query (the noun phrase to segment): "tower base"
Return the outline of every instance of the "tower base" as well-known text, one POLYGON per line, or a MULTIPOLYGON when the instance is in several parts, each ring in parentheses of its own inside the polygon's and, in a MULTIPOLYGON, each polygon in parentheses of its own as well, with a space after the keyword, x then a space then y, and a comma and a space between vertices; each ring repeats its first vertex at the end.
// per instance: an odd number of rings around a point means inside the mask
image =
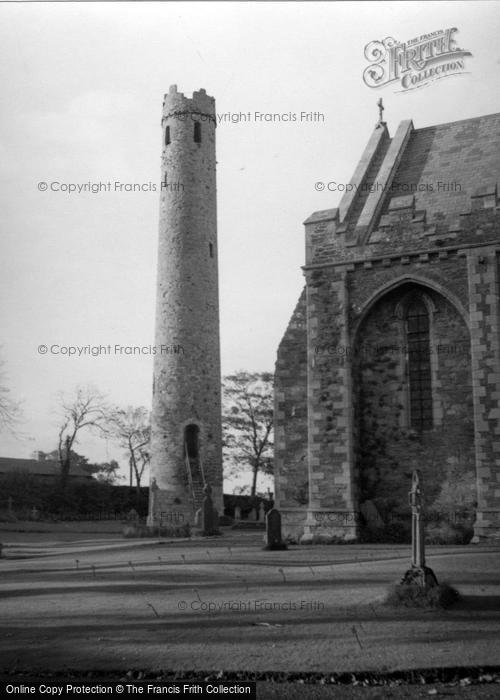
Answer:
MULTIPOLYGON (((147 525, 152 527, 171 526, 175 527, 189 524, 192 528, 199 527, 199 523, 196 517, 196 512, 200 509, 201 504, 193 504, 193 497, 186 492, 179 495, 178 490, 174 492, 170 490, 157 488, 154 493, 154 495, 150 500, 150 506, 147 521, 147 525)), ((223 511, 223 499, 222 488, 214 488, 212 492, 212 500, 215 508, 219 513, 223 511)))

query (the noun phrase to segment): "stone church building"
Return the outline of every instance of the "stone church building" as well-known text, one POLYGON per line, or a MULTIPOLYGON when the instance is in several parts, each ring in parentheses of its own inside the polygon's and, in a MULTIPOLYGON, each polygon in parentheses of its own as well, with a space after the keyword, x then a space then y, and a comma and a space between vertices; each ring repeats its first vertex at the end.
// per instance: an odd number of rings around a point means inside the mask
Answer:
POLYGON ((275 475, 276 505, 282 512, 284 533, 301 542, 350 540, 395 541, 408 525, 408 496, 413 468, 421 469, 428 528, 439 528, 450 536, 469 531, 473 542, 500 539, 500 217, 497 185, 500 181, 500 113, 419 129, 410 120, 401 122, 392 138, 384 121, 377 123, 338 207, 313 213, 305 222, 306 251, 305 286, 278 349, 275 383, 275 475))

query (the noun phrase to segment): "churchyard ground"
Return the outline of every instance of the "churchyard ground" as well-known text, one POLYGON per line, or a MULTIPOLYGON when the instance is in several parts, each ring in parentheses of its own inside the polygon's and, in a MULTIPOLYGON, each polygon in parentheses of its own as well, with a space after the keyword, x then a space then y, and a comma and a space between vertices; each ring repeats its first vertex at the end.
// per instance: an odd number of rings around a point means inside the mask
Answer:
MULTIPOLYGON (((224 530, 222 536, 187 540, 123 539, 115 527, 80 524, 45 532, 24 531, 12 524, 0 532, 4 556, 0 561, 1 668, 3 676, 42 673, 89 673, 119 678, 127 673, 246 671, 248 679, 272 672, 275 678, 293 678, 293 674, 326 679, 329 674, 387 674, 420 669, 498 667, 500 660, 500 546, 432 546, 427 549, 427 561, 438 577, 459 589, 463 600, 451 609, 438 611, 389 608, 382 603, 388 587, 408 569, 409 547, 405 545, 358 545, 290 546, 289 551, 263 552, 262 533, 224 530)), ((427 684, 399 687, 326 686, 320 682, 301 695, 301 682, 286 687, 265 682, 265 697, 425 697, 435 686, 427 684)), ((498 697, 499 684, 493 683, 471 686, 466 682, 447 687, 445 694, 459 694, 463 697, 498 697)))

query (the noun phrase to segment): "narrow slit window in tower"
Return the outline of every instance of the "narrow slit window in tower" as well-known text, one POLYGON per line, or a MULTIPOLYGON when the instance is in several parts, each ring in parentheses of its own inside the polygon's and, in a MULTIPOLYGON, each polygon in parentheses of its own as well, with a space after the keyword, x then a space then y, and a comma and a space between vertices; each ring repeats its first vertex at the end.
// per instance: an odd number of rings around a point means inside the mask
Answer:
POLYGON ((165 130, 165 145, 169 145, 171 143, 170 130, 170 126, 167 126, 165 130))
POLYGON ((185 427, 185 443, 186 453, 189 459, 198 459, 199 453, 199 448, 198 444, 199 440, 199 428, 196 424, 191 424, 185 427))
POLYGON ((408 354, 408 365, 410 426, 419 432, 433 428, 431 367, 430 358, 429 317, 424 303, 420 300, 415 300, 409 305, 406 315, 406 323, 408 354))
POLYGON ((199 122, 195 122, 194 125, 194 141, 197 143, 201 143, 201 123, 199 122))
POLYGON ((214 247, 212 242, 210 242, 209 245, 209 253, 211 258, 215 257, 214 256, 214 247))

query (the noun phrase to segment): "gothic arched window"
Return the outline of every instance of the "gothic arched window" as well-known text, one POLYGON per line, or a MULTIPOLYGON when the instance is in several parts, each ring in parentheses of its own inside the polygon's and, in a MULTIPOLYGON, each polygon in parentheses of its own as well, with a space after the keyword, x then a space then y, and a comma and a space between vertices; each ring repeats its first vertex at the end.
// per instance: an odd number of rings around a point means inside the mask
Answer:
POLYGON ((432 395, 432 383, 430 349, 430 328, 428 311, 422 299, 416 298, 409 303, 406 310, 406 329, 408 353, 409 410, 410 426, 419 432, 433 428, 432 395))

